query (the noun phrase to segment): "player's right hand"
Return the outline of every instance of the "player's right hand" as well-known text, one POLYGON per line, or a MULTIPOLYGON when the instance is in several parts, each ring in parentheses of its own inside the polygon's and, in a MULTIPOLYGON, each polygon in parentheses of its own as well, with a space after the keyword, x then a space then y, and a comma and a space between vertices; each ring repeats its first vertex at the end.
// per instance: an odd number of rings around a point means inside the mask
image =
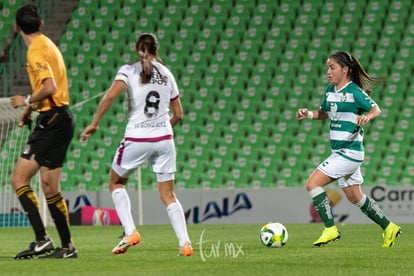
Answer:
POLYGON ((301 108, 296 112, 296 116, 297 120, 301 120, 307 118, 308 116, 308 112, 309 112, 307 108, 301 108))
POLYGON ((89 136, 97 132, 99 128, 99 127, 91 125, 89 125, 89 126, 85 128, 85 129, 81 135, 81 141, 83 142, 87 140, 89 136))
POLYGON ((30 108, 26 108, 20 116, 19 121, 18 127, 21 128, 28 124, 29 128, 30 129, 31 129, 31 125, 32 121, 31 117, 32 109, 30 108))

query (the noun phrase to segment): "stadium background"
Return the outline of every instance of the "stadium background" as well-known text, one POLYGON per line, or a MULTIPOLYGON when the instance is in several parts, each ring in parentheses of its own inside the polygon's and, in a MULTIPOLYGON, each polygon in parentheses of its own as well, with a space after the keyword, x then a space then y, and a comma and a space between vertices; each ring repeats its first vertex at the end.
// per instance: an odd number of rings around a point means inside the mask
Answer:
MULTIPOLYGON (((76 117, 76 133, 69 151, 61 182, 63 191, 107 191, 107 180, 113 153, 122 138, 127 111, 125 98, 121 98, 102 121, 99 133, 85 144, 80 143, 78 137, 83 129, 90 121, 103 92, 108 88, 119 66, 136 60, 134 49, 137 36, 142 32, 154 32, 161 43, 160 56, 175 75, 181 92, 185 118, 175 129, 175 138, 178 154, 177 190, 201 189, 214 190, 302 187, 308 175, 319 162, 329 154, 328 126, 326 122, 296 121, 294 114, 298 107, 317 108, 327 83, 325 60, 335 50, 347 50, 359 59, 370 74, 387 77, 387 84, 374 88, 372 97, 381 105, 382 116, 367 126, 365 143, 367 155, 363 168, 366 186, 397 186, 402 189, 412 190, 414 170, 413 144, 414 136, 410 129, 414 99, 411 78, 413 67, 414 8, 413 1, 374 1, 370 0, 352 1, 210 0, 83 0, 77 1, 41 0, 34 2, 39 6, 46 21, 43 31, 57 43, 63 54, 67 65, 73 111, 76 117)), ((0 67, 3 98, 30 89, 24 69, 24 48, 20 38, 13 33, 14 14, 18 7, 28 1, 6 0, 1 3, 0 34, 0 67)), ((148 169, 143 169, 142 176, 144 190, 156 190, 155 178, 148 169)), ((131 179, 129 189, 135 189, 138 181, 131 179)), ((2 144, 2 152, 7 151, 9 144, 7 140, 2 144)), ((11 174, 9 170, 2 170, 2 174, 11 174)))

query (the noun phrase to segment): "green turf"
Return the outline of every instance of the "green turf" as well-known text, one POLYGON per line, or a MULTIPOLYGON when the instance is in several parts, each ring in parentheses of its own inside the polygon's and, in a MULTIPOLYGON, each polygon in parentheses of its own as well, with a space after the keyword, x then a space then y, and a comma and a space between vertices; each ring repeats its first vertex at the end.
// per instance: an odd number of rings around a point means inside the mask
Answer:
MULTIPOLYGON (((126 254, 116 256, 111 254, 111 249, 119 241, 118 237, 122 231, 121 227, 92 227, 82 226, 72 227, 72 231, 80 257, 75 260, 44 260, 40 259, 22 260, 13 260, 14 255, 19 251, 25 249, 33 238, 32 228, 0 228, 0 275, 307 275, 412 275, 414 271, 413 253, 414 245, 414 225, 402 225, 403 233, 392 248, 382 248, 381 229, 375 225, 351 225, 339 226, 342 236, 341 240, 329 244, 321 248, 312 247, 312 242, 320 235, 322 228, 321 224, 286 225, 289 233, 289 240, 285 247, 278 249, 267 248, 260 243, 258 231, 262 225, 189 225, 189 233, 193 242, 194 252, 193 257, 178 257, 178 244, 170 225, 151 225, 139 227, 143 239, 140 245, 130 248, 126 254)), ((58 237, 54 228, 49 228, 49 233, 58 242, 58 237)))

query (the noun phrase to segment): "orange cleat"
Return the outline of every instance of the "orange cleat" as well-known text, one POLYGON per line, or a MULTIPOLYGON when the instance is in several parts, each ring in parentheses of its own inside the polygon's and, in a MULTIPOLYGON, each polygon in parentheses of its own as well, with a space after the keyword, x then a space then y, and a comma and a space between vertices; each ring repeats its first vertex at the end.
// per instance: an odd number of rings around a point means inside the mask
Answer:
POLYGON ((116 247, 113 248, 112 253, 115 254, 121 254, 125 253, 130 246, 133 246, 139 244, 141 240, 140 234, 135 230, 131 235, 125 235, 123 238, 116 247))
POLYGON ((193 254, 193 250, 190 242, 186 242, 184 246, 180 248, 180 256, 192 256, 193 254))

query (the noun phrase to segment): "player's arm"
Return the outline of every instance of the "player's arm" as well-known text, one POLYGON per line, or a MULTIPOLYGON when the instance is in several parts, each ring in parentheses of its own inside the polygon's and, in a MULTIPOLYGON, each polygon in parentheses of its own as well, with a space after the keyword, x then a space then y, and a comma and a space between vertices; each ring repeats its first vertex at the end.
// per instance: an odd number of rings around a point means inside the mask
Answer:
POLYGON ((34 91, 26 97, 21 95, 18 95, 11 97, 11 103, 13 107, 25 106, 25 105, 29 106, 45 99, 52 96, 57 90, 57 86, 55 81, 53 77, 53 73, 51 68, 46 59, 42 50, 36 48, 28 51, 27 56, 27 62, 30 67, 35 69, 36 78, 42 82, 39 91, 34 91))
POLYGON ((183 111, 180 99, 178 96, 176 99, 175 99, 170 102, 170 106, 172 111, 172 115, 170 119, 170 122, 173 127, 181 121, 183 117, 183 111))
POLYGON ((378 117, 381 113, 381 111, 378 105, 374 104, 376 105, 373 105, 370 111, 364 115, 361 115, 357 117, 356 122, 359 125, 364 125, 368 123, 370 121, 378 117))
POLYGON ((307 118, 309 119, 320 120, 324 120, 328 119, 328 115, 327 112, 323 111, 322 109, 314 110, 309 110, 306 108, 301 108, 297 110, 296 116, 297 120, 302 120, 307 118))
POLYGON ((41 91, 35 92, 26 97, 21 95, 16 95, 11 97, 10 99, 11 101, 11 105, 15 108, 19 107, 33 104, 51 96, 57 91, 57 87, 54 79, 52 78, 47 78, 45 79, 44 79, 40 90, 41 91))
POLYGON ((107 111, 112 105, 115 99, 121 92, 125 90, 126 86, 124 82, 119 80, 115 80, 112 84, 110 88, 106 93, 103 98, 98 107, 98 109, 90 125, 87 127, 85 129, 81 135, 81 139, 82 141, 86 141, 88 137, 96 132, 99 128, 98 126, 101 119, 107 111))
POLYGON ((47 78, 43 80, 42 85, 40 91, 34 92, 31 96, 28 102, 28 103, 32 104, 33 103, 39 102, 54 95, 57 91, 57 86, 55 80, 52 78, 47 78))

